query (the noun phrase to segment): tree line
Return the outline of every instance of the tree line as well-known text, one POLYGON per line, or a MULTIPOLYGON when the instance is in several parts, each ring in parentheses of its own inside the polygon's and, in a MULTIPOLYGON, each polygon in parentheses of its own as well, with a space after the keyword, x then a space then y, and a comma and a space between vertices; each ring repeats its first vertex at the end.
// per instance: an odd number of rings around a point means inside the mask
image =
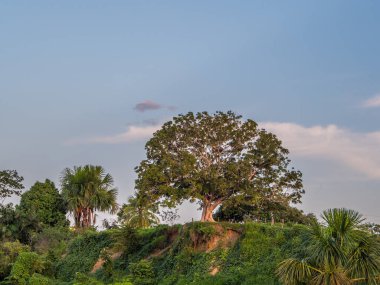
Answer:
POLYGON ((145 145, 146 157, 135 169, 137 175, 134 194, 121 207, 117 202, 117 193, 112 175, 100 166, 86 165, 63 169, 60 179, 60 189, 50 180, 35 183, 29 190, 23 193, 23 177, 14 170, 0 170, 0 241, 20 241, 24 244, 36 246, 36 237, 52 228, 66 228, 70 225, 68 214, 72 217, 74 228, 78 230, 93 228, 96 224, 97 212, 109 212, 118 216, 118 223, 103 223, 108 228, 126 225, 131 228, 148 228, 159 224, 161 220, 172 222, 178 217, 176 207, 185 201, 195 202, 200 206, 202 222, 228 221, 235 222, 251 221, 272 223, 276 221, 306 224, 311 227, 308 233, 309 243, 299 255, 280 263, 277 274, 284 284, 347 284, 364 282, 376 284, 379 271, 379 239, 363 227, 362 218, 358 213, 343 209, 325 212, 323 216, 324 224, 320 224, 313 215, 307 215, 293 206, 300 202, 304 192, 301 172, 292 167, 289 152, 276 135, 260 128, 253 120, 244 120, 233 112, 195 113, 190 112, 173 118, 162 126, 145 145), (16 205, 3 203, 13 195, 21 195, 20 203, 16 205))

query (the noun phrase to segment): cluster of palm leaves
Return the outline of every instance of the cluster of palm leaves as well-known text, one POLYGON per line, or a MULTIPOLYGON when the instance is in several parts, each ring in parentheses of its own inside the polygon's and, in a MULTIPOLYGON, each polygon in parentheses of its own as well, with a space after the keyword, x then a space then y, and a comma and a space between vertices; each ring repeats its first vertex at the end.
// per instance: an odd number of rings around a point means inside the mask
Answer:
POLYGON ((310 228, 306 235, 305 239, 304 250, 296 256, 285 260, 281 262, 277 270, 277 275, 282 283, 288 285, 304 284, 321 285, 375 284, 380 284, 380 242, 379 237, 372 234, 365 230, 362 226, 363 218, 358 212, 352 210, 342 209, 330 209, 322 213, 323 224, 315 222, 310 228))
POLYGON ((113 214, 115 213, 118 207, 116 200, 117 191, 113 186, 113 179, 111 175, 105 172, 104 168, 100 166, 85 165, 87 166, 74 167, 73 169, 67 168, 64 170, 61 178, 62 190, 63 195, 68 204, 69 211, 73 214, 75 225, 77 228, 81 227, 86 228, 92 226, 96 223, 96 211, 107 211, 113 214))
POLYGON ((153 201, 145 194, 139 192, 133 196, 128 199, 128 203, 123 205, 118 215, 119 217, 119 221, 123 224, 129 226, 133 228, 147 228, 159 224, 160 220, 156 215, 158 208, 157 204, 153 201))

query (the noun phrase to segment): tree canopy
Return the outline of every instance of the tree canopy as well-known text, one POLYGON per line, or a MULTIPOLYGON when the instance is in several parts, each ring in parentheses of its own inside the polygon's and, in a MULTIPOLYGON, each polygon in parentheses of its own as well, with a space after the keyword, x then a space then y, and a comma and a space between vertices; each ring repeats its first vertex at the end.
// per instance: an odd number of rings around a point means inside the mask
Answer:
POLYGON ((18 212, 24 217, 29 216, 35 216, 42 225, 43 226, 62 226, 68 223, 66 216, 67 209, 65 201, 52 181, 46 179, 45 182, 36 182, 29 190, 22 194, 19 206, 17 208, 18 212))
POLYGON ((255 203, 265 200, 275 201, 300 202, 301 195, 304 193, 301 172, 289 167, 290 162, 287 149, 283 147, 281 141, 273 134, 258 127, 257 123, 249 119, 244 121, 240 115, 230 112, 217 112, 212 115, 206 112, 195 114, 191 112, 175 117, 163 125, 146 144, 146 157, 136 169, 138 176, 136 183, 137 190, 145 192, 153 199, 160 200, 162 205, 172 207, 186 200, 199 203, 202 209, 202 221, 213 221, 212 213, 220 205, 229 199, 240 200, 249 200, 255 203))

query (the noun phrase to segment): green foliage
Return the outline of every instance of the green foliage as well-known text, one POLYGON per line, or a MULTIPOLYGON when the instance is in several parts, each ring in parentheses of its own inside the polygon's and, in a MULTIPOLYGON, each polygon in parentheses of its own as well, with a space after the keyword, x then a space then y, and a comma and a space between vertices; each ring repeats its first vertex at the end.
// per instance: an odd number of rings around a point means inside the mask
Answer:
POLYGON ((124 226, 112 232, 112 237, 114 241, 114 246, 117 250, 121 251, 126 255, 131 253, 137 249, 140 245, 140 242, 136 229, 129 226, 124 226))
POLYGON ((30 190, 22 194, 19 206, 17 208, 19 214, 21 218, 25 218, 29 216, 35 216, 39 223, 41 227, 46 227, 63 226, 68 225, 68 221, 66 218, 66 205, 62 197, 52 181, 46 179, 45 182, 36 182, 30 189, 30 190))
POLYGON ((21 252, 18 256, 15 262, 12 267, 11 272, 8 278, 14 285, 23 285, 28 284, 29 280, 34 273, 39 273, 43 271, 44 267, 44 261, 41 256, 33 252, 21 252))
POLYGON ((201 237, 204 238, 204 242, 212 236, 216 234, 216 231, 213 223, 208 223, 194 222, 190 224, 189 225, 188 232, 191 236, 191 234, 196 234, 201 237))
POLYGON ((99 281, 94 278, 88 276, 88 275, 78 272, 77 274, 76 272, 75 279, 73 285, 103 285, 103 283, 99 281))
POLYGON ((160 251, 166 248, 173 241, 173 237, 177 235, 178 231, 178 227, 174 226, 175 227, 169 227, 166 225, 161 225, 157 227, 149 229, 141 230, 138 233, 139 241, 139 246, 133 255, 134 256, 130 256, 130 260, 134 260, 134 261, 142 259, 151 254, 155 251, 160 251))
POLYGON ((14 241, 16 242, 5 242, 0 244, 0 280, 2 280, 9 275, 11 271, 12 265, 16 260, 19 254, 25 252, 29 252, 30 248, 27 246, 22 244, 18 241, 14 241))
POLYGON ((61 195, 55 187, 54 183, 47 179, 45 182, 37 182, 26 192, 21 195, 20 203, 16 208, 17 223, 13 222, 18 227, 18 238, 25 243, 32 244, 35 236, 48 227, 61 227, 68 226, 69 222, 66 218, 66 205, 61 195))
POLYGON ((113 285, 135 285, 133 284, 128 280, 130 279, 125 279, 123 280, 114 282, 113 285))
MULTIPOLYGON (((142 230, 137 233, 141 245, 124 257, 127 263, 132 283, 140 282, 137 277, 145 274, 149 276, 153 271, 155 283, 160 285, 201 284, 234 284, 238 285, 243 284, 247 285, 254 284, 279 284, 275 272, 278 263, 288 257, 298 252, 303 242, 302 234, 307 229, 303 226, 273 226, 262 224, 250 223, 243 225, 231 224, 199 223, 190 223, 182 227, 170 227, 164 226, 146 230, 142 230), (221 239, 226 238, 229 229, 242 234, 234 247, 219 246, 208 252, 206 244, 217 238, 221 239), (215 267, 219 271, 214 277, 209 274, 215 267)), ((150 282, 150 278, 145 278, 143 282, 150 282)))
POLYGON ((49 279, 49 278, 37 273, 34 273, 29 279, 28 285, 52 285, 53 283, 51 279, 49 279))
POLYGON ((203 209, 202 221, 213 221, 212 213, 220 204, 233 198, 234 201, 249 200, 253 203, 259 203, 270 200, 275 201, 290 201, 298 203, 303 192, 301 173, 289 168, 288 150, 282 146, 281 141, 273 134, 258 128, 257 124, 251 120, 242 121, 241 117, 231 112, 218 112, 212 115, 205 112, 195 114, 191 113, 180 115, 162 126, 146 144, 147 157, 136 169, 138 176, 136 183, 136 188, 152 199, 160 201, 166 206, 172 207, 186 199, 192 202, 197 201, 203 209))
POLYGON ((62 255, 65 251, 67 242, 72 238, 73 234, 68 227, 49 227, 42 229, 42 231, 34 235, 32 239, 32 244, 33 248, 37 253, 42 254, 46 254, 50 252, 54 252, 58 255, 62 255))
POLYGON ((118 218, 121 223, 128 226, 136 228, 147 228, 159 224, 159 218, 154 214, 158 211, 158 207, 154 200, 153 200, 142 192, 139 192, 134 195, 136 196, 128 198, 128 204, 123 205, 118 213, 118 218))
POLYGON ((0 204, 0 240, 14 240, 19 238, 19 226, 17 217, 15 209, 12 203, 11 203, 4 205, 0 204))
POLYGON ((80 166, 73 169, 66 168, 63 172, 61 180, 62 189, 62 193, 68 206, 68 210, 74 215, 75 226, 87 228, 92 226, 96 223, 95 214, 96 211, 107 211, 113 214, 116 213, 118 206, 116 200, 117 192, 116 188, 113 188, 113 179, 111 175, 105 172, 104 167, 98 166, 87 165, 85 166, 80 166))
POLYGON ((231 201, 223 204, 214 215, 214 219, 218 221, 243 222, 244 221, 253 221, 270 222, 273 218, 273 222, 295 223, 306 224, 311 224, 316 218, 313 214, 306 215, 300 210, 287 204, 287 201, 279 202, 263 201, 260 203, 252 203, 248 201, 237 202, 231 201))
POLYGON ((145 259, 143 259, 138 262, 129 264, 129 270, 131 277, 131 279, 134 285, 148 285, 155 284, 155 274, 152 265, 151 261, 149 261, 145 259))
MULTIPOLYGON (((132 228, 114 229, 99 233, 92 231, 87 231, 79 234, 68 246, 66 255, 61 256, 61 260, 51 261, 57 264, 56 280, 48 280, 47 276, 54 276, 48 270, 49 251, 43 266, 44 270, 30 271, 24 279, 29 283, 34 273, 40 273, 45 275, 44 279, 58 285, 106 284, 133 285, 145 284, 164 285, 207 284, 232 285, 271 284, 276 285, 280 283, 275 273, 279 263, 292 257, 313 256, 304 245, 312 244, 309 239, 310 229, 303 225, 273 225, 258 223, 233 224, 229 223, 204 223, 197 222, 179 226, 171 227, 164 225, 153 228, 136 230, 132 228), (95 275, 88 275, 99 257, 105 261, 102 269, 97 271, 95 275), (119 259, 115 260, 111 257, 111 252, 125 248, 124 252, 119 259), (125 243, 125 247, 121 247, 115 243, 125 234, 121 243, 125 243), (225 242, 232 238, 231 233, 238 236, 231 244, 225 242)), ((360 256, 377 257, 373 253, 376 243, 373 239, 362 239, 362 243, 357 244, 354 261, 360 256)), ((344 240, 342 233, 346 231, 344 227, 335 227, 334 236, 340 241, 344 240)), ((362 268, 350 263, 352 272, 359 273, 362 268)), ((334 274, 335 278, 343 278, 343 275, 334 274)), ((314 254, 320 254, 314 249, 314 254)), ((35 277, 43 278, 39 274, 35 277)))
POLYGON ((285 284, 348 284, 362 282, 366 284, 378 284, 377 280, 380 274, 380 240, 376 236, 371 234, 367 231, 362 230, 361 225, 364 219, 359 213, 351 210, 343 209, 332 209, 323 212, 322 218, 325 224, 314 223, 305 234, 306 241, 303 247, 303 251, 281 262, 278 268, 277 273, 281 280, 285 284))
POLYGON ((82 273, 90 272, 93 266, 99 257, 102 250, 107 247, 111 244, 111 238, 109 232, 97 232, 88 230, 76 238, 69 244, 68 249, 68 253, 64 258, 57 262, 57 277, 65 281, 69 281, 72 280, 77 272, 82 273))
POLYGON ((13 195, 21 195, 21 190, 25 187, 22 185, 23 177, 19 176, 16 170, 3 170, 1 171, 0 172, 0 203, 2 204, 5 199, 5 198, 10 197, 13 195))

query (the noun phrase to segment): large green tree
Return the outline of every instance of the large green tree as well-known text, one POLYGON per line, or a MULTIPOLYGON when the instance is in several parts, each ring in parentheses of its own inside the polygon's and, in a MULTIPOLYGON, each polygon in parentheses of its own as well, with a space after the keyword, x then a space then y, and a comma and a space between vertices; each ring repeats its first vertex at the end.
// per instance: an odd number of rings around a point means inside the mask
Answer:
POLYGON ((217 112, 212 115, 206 112, 182 114, 163 125, 146 144, 146 157, 136 169, 138 176, 135 187, 140 191, 146 192, 151 199, 159 200, 163 205, 172 207, 188 199, 192 202, 197 201, 202 209, 201 221, 213 221, 212 212, 224 202, 232 198, 236 201, 249 199, 253 204, 263 200, 278 201, 299 202, 303 191, 301 173, 289 167, 288 150, 282 146, 281 141, 273 134, 258 127, 257 123, 252 120, 242 120, 242 117, 231 112, 217 112))
POLYGON ((0 203, 3 203, 4 199, 13 195, 20 195, 21 191, 24 187, 22 183, 23 179, 23 177, 19 176, 19 175, 16 170, 4 170, 0 171, 0 203))
POLYGON ((357 211, 349 210, 344 209, 333 209, 325 211, 322 216, 323 224, 314 223, 306 234, 306 239, 303 251, 291 258, 285 260, 281 262, 277 270, 277 274, 283 284, 288 285, 298 284, 325 285, 370 284, 379 284, 380 276, 380 242, 378 237, 363 229, 361 225, 364 219, 357 211))
POLYGON ((118 206, 116 201, 117 191, 113 184, 113 179, 111 175, 105 172, 104 168, 100 166, 87 165, 85 166, 74 167, 73 169, 67 168, 64 170, 61 178, 62 194, 68 206, 68 210, 73 213, 75 225, 77 227, 89 227, 95 224, 96 220, 95 211, 107 211, 112 213, 116 213, 118 206))
POLYGON ((66 203, 56 187, 52 181, 46 179, 45 182, 37 182, 31 187, 29 191, 24 192, 21 196, 20 205, 16 208, 21 216, 24 217, 36 216, 37 220, 38 220, 42 227, 61 226, 67 225, 67 221, 66 216, 67 208, 66 203))

